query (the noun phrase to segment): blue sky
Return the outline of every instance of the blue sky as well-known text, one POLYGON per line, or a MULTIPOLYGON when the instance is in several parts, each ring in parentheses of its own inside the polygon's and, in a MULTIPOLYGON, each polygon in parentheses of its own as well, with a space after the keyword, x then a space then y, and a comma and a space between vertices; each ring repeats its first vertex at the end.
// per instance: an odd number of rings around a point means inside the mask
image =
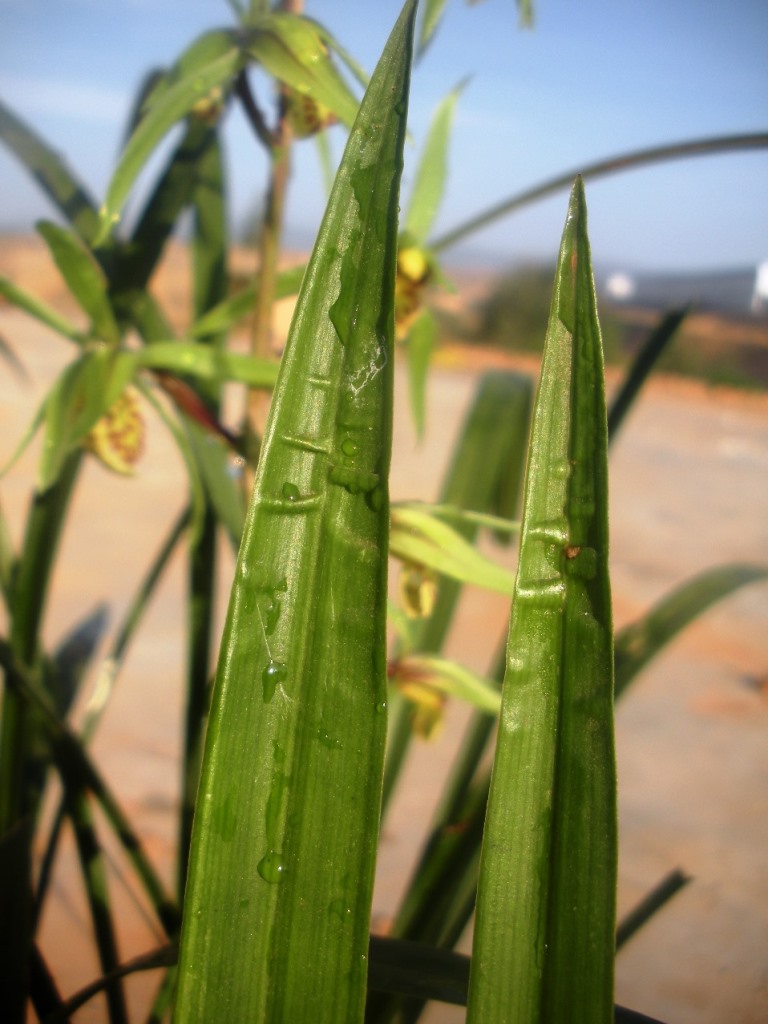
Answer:
MULTIPOLYGON (((443 24, 432 46, 414 71, 410 117, 413 140, 406 157, 405 192, 434 106, 462 77, 472 76, 460 99, 452 148, 449 186, 436 230, 443 231, 504 198, 553 175, 626 150, 704 136, 768 129, 768 2, 756 0, 538 0, 535 30, 519 31, 514 0, 490 0, 470 7, 461 0, 449 0, 443 24)), ((167 64, 204 29, 231 23, 231 10, 223 0, 0 0, 0 97, 62 153, 99 200, 105 191, 133 93, 147 67, 167 64)), ((598 266, 675 269, 748 265, 768 257, 768 150, 696 159, 626 173, 587 186, 593 254, 598 266)), ((474 257, 510 263, 522 257, 550 260, 557 250, 567 199, 563 193, 478 233, 469 246, 474 257)), ((399 9, 398 0, 306 0, 306 12, 323 23, 371 71, 399 9)), ((229 120, 226 136, 233 223, 240 226, 262 198, 266 161, 238 113, 229 120)), ((14 159, 0 150, 0 229, 25 230, 53 211, 14 159)), ((297 153, 288 218, 291 238, 307 242, 320 219, 324 202, 313 145, 305 142, 297 153)), ((341 154, 343 134, 337 127, 333 135, 334 151, 341 154)))

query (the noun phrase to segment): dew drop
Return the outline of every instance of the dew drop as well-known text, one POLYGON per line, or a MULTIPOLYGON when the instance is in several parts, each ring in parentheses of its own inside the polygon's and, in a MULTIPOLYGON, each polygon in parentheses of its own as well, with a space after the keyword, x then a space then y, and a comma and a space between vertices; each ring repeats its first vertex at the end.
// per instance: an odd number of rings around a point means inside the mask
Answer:
POLYGON ((297 502, 300 498, 300 492, 298 487, 294 484, 289 482, 285 482, 282 487, 282 494, 284 498, 290 502, 297 502))
POLYGON ((387 701, 381 701, 376 704, 375 708, 376 714, 383 714, 387 712, 387 701))
POLYGON ((271 884, 276 884, 283 880, 285 869, 282 859, 282 855, 274 850, 270 850, 257 864, 257 870, 260 876, 267 882, 271 884))
POLYGON ((334 900, 329 904, 328 909, 329 913, 337 916, 343 922, 351 920, 352 910, 347 904, 346 900, 339 898, 334 900))
POLYGON ((347 438, 342 442, 341 449, 343 454, 349 457, 353 457, 359 452, 359 445, 351 438, 347 438))
POLYGON ((262 673, 263 693, 263 698, 265 703, 269 703, 273 697, 277 686, 285 680, 287 675, 287 666, 283 663, 271 660, 264 669, 262 673))
POLYGON ((405 105, 402 100, 398 100, 394 106, 394 111, 398 116, 402 116, 405 112, 405 105))

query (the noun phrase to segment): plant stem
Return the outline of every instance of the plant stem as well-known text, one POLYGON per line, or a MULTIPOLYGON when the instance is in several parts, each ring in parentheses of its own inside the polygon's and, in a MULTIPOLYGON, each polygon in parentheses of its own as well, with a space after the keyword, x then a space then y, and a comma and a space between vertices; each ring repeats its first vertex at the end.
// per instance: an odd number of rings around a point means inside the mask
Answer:
MULTIPOLYGON (((251 354, 267 359, 271 354, 272 313, 277 287, 278 260, 280 252, 285 202, 291 166, 290 160, 292 137, 291 127, 285 115, 284 95, 281 90, 277 125, 271 136, 271 175, 259 246, 259 287, 255 303, 251 337, 251 354)), ((255 440, 262 435, 271 397, 262 389, 253 389, 249 392, 246 431, 246 451, 250 453, 255 449, 255 440)), ((303 0, 281 0, 280 9, 286 13, 299 14, 303 8, 303 0)), ((258 131, 260 138, 264 141, 269 137, 258 131)))
POLYGON ((639 150, 612 157, 583 167, 570 170, 537 186, 522 192, 482 212, 431 243, 431 249, 438 251, 453 245, 496 220, 524 206, 571 186, 578 174, 584 179, 593 179, 620 171, 634 169, 642 165, 702 155, 709 155, 768 147, 768 132, 700 139, 639 150))

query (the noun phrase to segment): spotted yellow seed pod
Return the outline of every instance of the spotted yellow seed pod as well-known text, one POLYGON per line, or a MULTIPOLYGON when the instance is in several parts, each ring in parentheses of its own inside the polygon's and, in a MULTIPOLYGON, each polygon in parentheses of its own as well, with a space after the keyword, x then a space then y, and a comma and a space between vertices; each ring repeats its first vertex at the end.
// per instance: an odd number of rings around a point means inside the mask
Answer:
POLYGON ((145 423, 140 409, 137 392, 133 388, 127 387, 107 413, 98 420, 86 438, 85 445, 105 466, 120 474, 129 475, 134 472, 135 464, 143 453, 145 440, 145 423))
POLYGON ((331 110, 318 102, 310 96, 288 87, 284 87, 285 105, 285 116, 290 125, 294 138, 301 139, 309 137, 318 133, 336 122, 337 118, 331 110))

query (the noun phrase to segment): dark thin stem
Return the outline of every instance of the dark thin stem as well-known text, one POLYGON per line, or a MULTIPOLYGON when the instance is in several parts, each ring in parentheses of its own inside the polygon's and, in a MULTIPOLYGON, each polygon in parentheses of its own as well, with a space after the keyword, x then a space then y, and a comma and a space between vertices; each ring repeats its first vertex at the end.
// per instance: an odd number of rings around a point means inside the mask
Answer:
POLYGON ((618 950, 662 907, 693 879, 678 868, 664 876, 661 880, 618 924, 616 935, 616 949, 618 950))
POLYGON ((613 399, 609 409, 607 418, 609 445, 613 441, 620 426, 645 381, 674 336, 683 321, 690 311, 690 306, 667 313, 648 337, 637 355, 629 370, 621 387, 613 399))
POLYGON ((236 94, 241 103, 246 117, 258 138, 268 151, 271 151, 275 142, 275 138, 266 123, 251 89, 245 69, 238 76, 235 89, 236 94))
POLYGON ((577 167, 508 199, 475 216, 468 221, 430 243, 432 249, 438 251, 449 247, 492 222, 525 206, 571 186, 576 176, 580 175, 585 179, 593 179, 621 171, 633 169, 648 164, 703 155, 722 154, 735 151, 756 149, 768 147, 768 132, 701 139, 654 147, 630 152, 581 167, 577 167))

